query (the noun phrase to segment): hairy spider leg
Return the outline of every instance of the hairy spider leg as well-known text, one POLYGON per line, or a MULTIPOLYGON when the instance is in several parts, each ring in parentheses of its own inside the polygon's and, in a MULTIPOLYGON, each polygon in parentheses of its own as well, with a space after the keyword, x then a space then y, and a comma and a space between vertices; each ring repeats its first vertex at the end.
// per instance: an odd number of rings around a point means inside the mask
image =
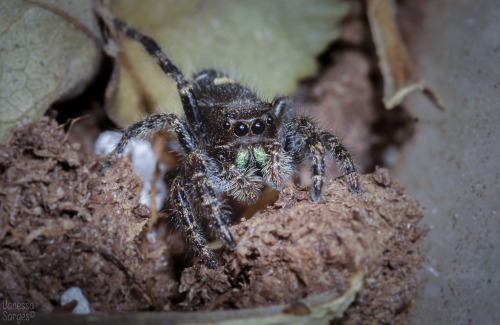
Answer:
POLYGON ((194 213, 187 205, 185 194, 178 193, 181 191, 186 191, 186 188, 179 185, 186 177, 190 177, 189 181, 193 184, 195 196, 199 199, 194 200, 199 202, 202 210, 202 215, 208 215, 210 227, 229 249, 234 249, 236 244, 232 235, 228 227, 229 221, 227 216, 221 208, 221 204, 217 196, 213 186, 208 177, 207 159, 203 157, 193 136, 185 121, 181 119, 174 114, 156 114, 137 122, 126 129, 121 139, 117 145, 113 153, 115 157, 120 155, 128 143, 133 138, 146 138, 151 134, 164 130, 166 125, 170 125, 176 134, 179 141, 184 150, 188 155, 184 165, 182 169, 183 173, 182 178, 173 183, 174 207, 179 209, 178 213, 187 220, 182 221, 189 229, 182 227, 187 239, 191 242, 208 266, 215 266, 217 263, 213 254, 208 248, 206 244, 206 240, 201 240, 201 233, 197 225, 194 213), (200 234, 192 234, 197 231, 200 234))
POLYGON ((184 235, 187 240, 194 246, 195 250, 200 256, 205 264, 214 269, 217 265, 217 260, 215 254, 208 248, 206 239, 201 235, 202 233, 201 229, 197 220, 194 216, 193 211, 189 203, 188 197, 186 197, 186 187, 184 179, 181 175, 176 176, 171 185, 170 195, 169 197, 170 205, 175 215, 176 226, 184 235))
POLYGON ((193 185, 195 194, 199 200, 195 200, 202 210, 202 215, 209 215, 209 225, 211 230, 215 233, 218 238, 222 240, 226 247, 232 250, 236 247, 236 243, 228 226, 230 222, 227 214, 223 211, 221 201, 217 195, 213 185, 209 177, 210 172, 208 166, 210 159, 197 150, 188 155, 182 169, 185 178, 189 178, 189 183, 193 185))
POLYGON ((156 62, 163 72, 174 79, 176 83, 178 91, 185 114, 189 124, 193 126, 195 132, 199 134, 199 117, 197 101, 194 95, 193 88, 189 81, 184 76, 180 69, 171 62, 163 52, 155 40, 141 33, 118 18, 114 17, 113 22, 114 26, 128 37, 141 43, 150 56, 154 58, 156 62))
POLYGON ((359 175, 357 171, 353 160, 348 150, 340 141, 336 136, 325 130, 320 131, 320 135, 327 150, 331 153, 338 163, 340 163, 343 170, 344 175, 346 175, 346 179, 349 190, 353 193, 359 194, 362 192, 360 183, 359 179, 359 175))
POLYGON ((295 148, 292 148, 292 151, 299 160, 306 158, 312 159, 312 165, 313 183, 311 187, 311 194, 314 201, 319 202, 321 199, 322 193, 322 189, 325 179, 326 170, 325 163, 325 148, 315 125, 308 117, 299 116, 292 119, 292 121, 288 124, 289 130, 289 137, 294 137, 293 141, 295 148))
POLYGON ((174 114, 155 114, 133 124, 126 129, 112 154, 115 158, 122 154, 129 141, 134 138, 139 138, 146 139, 153 134, 164 130, 167 125, 170 125, 175 133, 180 144, 187 153, 191 152, 197 149, 195 138, 192 133, 186 122, 174 114))
POLYGON ((348 151, 340 142, 337 137, 327 131, 317 127, 310 118, 303 116, 294 117, 286 126, 285 145, 285 150, 291 153, 295 160, 299 162, 305 159, 312 159, 312 165, 313 183, 311 187, 311 195, 314 201, 321 202, 322 190, 325 180, 326 169, 325 162, 325 152, 327 151, 331 153, 335 159, 341 163, 343 168, 344 173, 347 177, 348 186, 351 192, 359 193, 360 191, 358 176, 354 163, 348 151))
MULTIPOLYGON (((209 224, 211 228, 229 249, 234 249, 235 245, 234 239, 228 227, 229 221, 227 215, 223 212, 215 191, 213 186, 208 177, 207 162, 209 161, 203 157, 193 136, 185 121, 174 114, 156 114, 137 122, 126 129, 121 139, 115 148, 114 155, 117 156, 121 154, 128 143, 133 138, 146 138, 150 135, 165 129, 166 125, 171 126, 184 150, 188 155, 182 170, 184 178, 191 176, 189 180, 193 184, 195 194, 199 199, 200 204, 203 214, 209 216, 209 224)), ((212 257, 205 243, 200 242, 199 236, 194 236, 190 233, 198 228, 193 228, 186 233, 186 237, 195 247, 204 260, 210 266, 216 264, 216 259, 212 257)), ((189 210, 181 210, 181 215, 189 219, 183 222, 193 224, 194 216, 193 212, 189 210)), ((177 201, 174 201, 174 205, 179 208, 183 208, 182 198, 177 194, 177 201)))

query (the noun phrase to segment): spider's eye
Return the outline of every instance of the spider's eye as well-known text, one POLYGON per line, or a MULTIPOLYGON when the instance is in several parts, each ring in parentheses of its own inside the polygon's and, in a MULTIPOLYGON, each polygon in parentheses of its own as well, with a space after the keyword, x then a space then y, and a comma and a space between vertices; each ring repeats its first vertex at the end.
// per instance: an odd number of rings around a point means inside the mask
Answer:
POLYGON ((269 125, 271 125, 275 122, 274 121, 273 117, 269 115, 266 120, 266 123, 269 125))
POLYGON ((231 124, 227 121, 225 123, 224 121, 223 127, 224 129, 229 130, 231 128, 231 124))
POLYGON ((239 123, 235 126, 234 133, 238 136, 244 136, 248 133, 249 129, 247 125, 244 123, 239 123))
POLYGON ((253 134, 257 134, 255 135, 261 134, 263 133, 265 129, 265 125, 259 120, 258 120, 254 122, 251 128, 253 134))

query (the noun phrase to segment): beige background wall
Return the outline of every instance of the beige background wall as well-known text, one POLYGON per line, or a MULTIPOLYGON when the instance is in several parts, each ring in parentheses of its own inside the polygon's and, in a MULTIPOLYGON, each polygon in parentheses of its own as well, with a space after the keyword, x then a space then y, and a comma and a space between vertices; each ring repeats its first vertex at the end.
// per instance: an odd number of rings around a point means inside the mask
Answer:
POLYGON ((413 115, 419 118, 417 133, 413 142, 408 145, 398 160, 395 174, 408 188, 409 193, 420 200, 428 209, 428 214, 423 221, 431 227, 427 242, 428 257, 420 276, 424 279, 412 324, 493 324, 500 321, 500 100, 500 0, 434 0, 429 3, 429 12, 423 28, 413 45, 414 53, 421 75, 444 99, 449 109, 446 113, 438 112, 423 96, 413 95, 408 103, 413 115))

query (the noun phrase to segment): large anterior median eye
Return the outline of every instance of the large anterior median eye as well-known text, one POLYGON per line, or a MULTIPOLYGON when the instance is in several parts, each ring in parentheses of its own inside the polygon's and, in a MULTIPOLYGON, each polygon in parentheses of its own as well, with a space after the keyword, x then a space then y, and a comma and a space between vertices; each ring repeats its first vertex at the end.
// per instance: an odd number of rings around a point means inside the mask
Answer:
POLYGON ((248 133, 249 129, 247 125, 244 123, 239 122, 235 127, 234 132, 237 136, 244 136, 248 133))
POLYGON ((257 134, 255 135, 261 134, 263 133, 265 129, 265 125, 262 121, 258 120, 254 122, 251 128, 253 134, 257 134))

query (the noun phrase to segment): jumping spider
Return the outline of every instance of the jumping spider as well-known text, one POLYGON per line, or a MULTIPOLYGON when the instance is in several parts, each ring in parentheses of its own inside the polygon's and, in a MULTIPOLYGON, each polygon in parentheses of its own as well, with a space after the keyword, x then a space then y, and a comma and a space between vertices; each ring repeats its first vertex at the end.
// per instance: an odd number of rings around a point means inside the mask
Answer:
POLYGON ((326 172, 325 154, 331 155, 341 164, 350 192, 360 193, 358 174, 350 154, 334 134, 319 127, 308 116, 293 115, 291 99, 285 96, 277 97, 270 102, 261 99, 252 91, 220 72, 213 70, 204 70, 194 75, 191 81, 186 79, 182 72, 168 59, 159 46, 152 38, 142 34, 117 18, 112 18, 115 28, 130 38, 139 41, 165 74, 175 80, 185 114, 185 118, 166 113, 151 115, 127 128, 112 154, 114 158, 118 157, 132 138, 144 138, 151 134, 162 131, 168 126, 173 130, 185 154, 184 163, 167 179, 169 191, 166 204, 172 209, 178 229, 182 232, 208 266, 214 267, 218 264, 215 255, 208 247, 200 225, 207 217, 209 227, 228 248, 234 250, 236 243, 230 230, 228 212, 224 208, 222 196, 226 194, 241 202, 249 204, 257 201, 265 184, 279 191, 293 172, 305 161, 312 161, 312 179, 311 194, 314 201, 320 201, 326 172))

